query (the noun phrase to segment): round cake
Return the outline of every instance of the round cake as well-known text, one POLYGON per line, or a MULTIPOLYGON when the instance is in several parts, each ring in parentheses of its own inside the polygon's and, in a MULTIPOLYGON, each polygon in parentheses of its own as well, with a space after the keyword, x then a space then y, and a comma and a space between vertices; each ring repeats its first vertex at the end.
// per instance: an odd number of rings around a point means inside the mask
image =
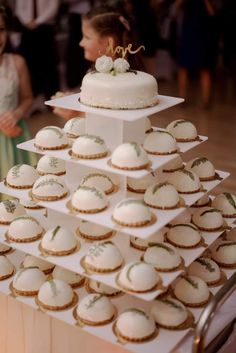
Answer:
POLYGON ((161 242, 165 241, 164 240, 164 235, 165 231, 162 227, 162 229, 156 232, 151 236, 146 239, 143 239, 138 237, 130 236, 130 242, 131 246, 138 250, 145 251, 148 247, 150 243, 161 242))
POLYGON ((100 137, 96 135, 86 134, 82 134, 84 135, 79 136, 74 142, 72 146, 72 156, 77 157, 75 158, 90 159, 96 159, 105 157, 107 155, 108 151, 107 147, 104 140, 100 137))
POLYGON ((81 221, 81 222, 78 229, 79 235, 83 238, 87 240, 92 240, 90 241, 99 240, 103 240, 111 237, 112 235, 113 237, 113 233, 112 229, 106 227, 101 225, 96 224, 91 222, 85 221, 81 221))
POLYGON ((49 175, 40 176, 42 177, 38 178, 34 185, 32 189, 32 196, 38 200, 47 201, 55 201, 63 198, 67 196, 68 190, 63 180, 59 176, 48 174, 49 175))
POLYGON ((200 191, 201 186, 199 178, 197 174, 191 171, 185 169, 181 169, 183 170, 176 171, 172 173, 168 179, 168 183, 169 182, 174 185, 177 190, 179 193, 188 194, 196 193, 200 191))
POLYGON ((52 156, 45 155, 39 159, 37 166, 37 170, 40 175, 52 174, 55 175, 62 175, 66 173, 66 168, 65 161, 62 160, 54 157, 52 156))
POLYGON ((109 194, 113 192, 115 188, 114 184, 112 180, 109 176, 104 173, 98 172, 94 172, 85 176, 82 180, 80 184, 80 186, 84 186, 95 187, 101 189, 105 194, 109 194))
POLYGON ((85 118, 82 118, 76 117, 71 119, 66 122, 63 129, 66 133, 67 137, 73 139, 78 137, 81 135, 85 134, 85 118))
POLYGON ((127 180, 127 189, 130 191, 137 193, 145 193, 145 192, 149 185, 153 184, 158 182, 158 177, 153 173, 151 173, 139 179, 128 177, 127 180))
POLYGON ((144 263, 145 262, 151 264, 159 271, 162 272, 167 272, 175 270, 180 266, 181 262, 181 258, 179 254, 173 245, 166 243, 162 242, 164 243, 150 243, 143 256, 144 263))
POLYGON ((0 255, 0 281, 4 280, 12 276, 14 273, 15 268, 14 267, 10 260, 5 256, 4 255, 0 255))
POLYGON ((174 245, 175 246, 182 248, 193 248, 197 246, 201 241, 201 234, 197 227, 194 225, 190 223, 181 223, 183 224, 178 224, 174 225, 167 231, 166 236, 167 241, 174 245))
POLYGON ((47 231, 44 235, 41 242, 41 246, 42 250, 48 254, 57 256, 61 256, 68 255, 74 252, 78 246, 78 242, 75 235, 69 230, 60 226, 56 226, 56 227, 47 231))
POLYGON ((192 216, 192 221, 200 230, 207 231, 214 231, 221 230, 223 226, 224 223, 223 218, 221 213, 222 212, 217 209, 210 207, 206 207, 196 210, 192 216))
POLYGON ((121 109, 135 109, 144 108, 155 105, 158 103, 157 81, 152 75, 139 71, 129 70, 129 65, 127 61, 121 58, 117 59, 113 62, 111 58, 106 56, 102 56, 96 60, 95 66, 96 70, 85 75, 82 82, 80 98, 80 102, 86 105, 100 108, 121 109))
POLYGON ((14 219, 14 218, 25 215, 26 213, 25 209, 24 208, 19 202, 18 200, 14 199, 10 200, 7 200, 0 202, 0 224, 4 224, 7 225, 11 223, 14 219))
POLYGON ((168 132, 164 130, 159 130, 159 129, 154 131, 147 135, 147 137, 145 138, 143 146, 145 151, 151 154, 158 155, 167 155, 176 153, 178 151, 178 147, 175 138, 168 132))
POLYGON ((216 174, 214 165, 205 157, 199 157, 192 160, 191 160, 186 164, 185 169, 188 170, 194 171, 199 177, 200 181, 210 181, 215 179, 215 174, 216 174))
POLYGON ((20 189, 27 189, 32 188, 33 185, 39 176, 37 170, 36 172, 35 168, 29 165, 25 164, 20 164, 13 166, 8 172, 6 178, 6 182, 8 186, 13 188, 20 189))
POLYGON ((77 188, 77 189, 73 195, 71 201, 72 208, 76 211, 78 211, 84 213, 97 213, 102 211, 106 209, 108 205, 108 201, 106 196, 104 192, 100 189, 96 187, 92 186, 86 186, 82 185, 77 188))
POLYGON ((7 233, 7 238, 14 242, 21 242, 19 243, 31 242, 37 240, 41 237, 43 233, 43 229, 38 220, 35 218, 31 216, 26 215, 14 219, 9 226, 7 233))
POLYGON ((35 146, 40 149, 47 150, 53 150, 64 149, 68 147, 69 146, 69 142, 66 136, 66 133, 60 128, 56 126, 46 126, 38 131, 35 137, 35 146))
POLYGON ((13 281, 12 285, 15 293, 19 295, 28 296, 32 296, 37 295, 38 292, 41 286, 46 280, 46 275, 40 270, 36 267, 27 267, 29 268, 25 268, 18 270, 13 279, 13 281))
POLYGON ((224 240, 226 241, 222 241, 218 242, 213 246, 211 255, 212 259, 216 261, 220 266, 229 267, 235 267, 236 265, 236 242, 234 241, 224 240))
POLYGON ((223 216, 224 217, 228 218, 232 218, 236 217, 236 196, 231 193, 227 192, 224 192, 224 193, 217 195, 213 201, 212 202, 212 206, 217 209, 218 209, 222 212, 223 216))
POLYGON ((173 185, 167 182, 161 182, 163 183, 158 183, 150 185, 147 189, 144 195, 144 202, 149 206, 154 208, 166 210, 170 209, 174 209, 178 207, 179 205, 180 199, 179 195, 177 191, 173 185))
POLYGON ((191 121, 182 119, 177 119, 179 120, 172 121, 166 128, 167 132, 168 131, 175 137, 178 142, 187 142, 196 140, 198 137, 197 130, 195 126, 191 121))
POLYGON ((112 166, 119 169, 130 170, 137 170, 144 169, 148 166, 149 162, 148 156, 147 154, 142 147, 138 143, 134 142, 127 142, 118 146, 113 152, 111 158, 111 162, 112 166))
POLYGON ((220 269, 216 262, 209 258, 202 257, 197 259, 188 267, 188 274, 192 276, 196 276, 199 277, 205 281, 208 285, 212 285, 218 283, 221 279, 221 274, 220 269))

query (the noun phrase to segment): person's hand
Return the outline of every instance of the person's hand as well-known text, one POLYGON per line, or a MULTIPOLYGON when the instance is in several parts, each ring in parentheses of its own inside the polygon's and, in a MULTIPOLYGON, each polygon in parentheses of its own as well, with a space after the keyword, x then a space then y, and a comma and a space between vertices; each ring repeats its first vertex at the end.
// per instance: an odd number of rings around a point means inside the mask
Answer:
POLYGON ((21 135, 23 131, 22 128, 17 125, 15 126, 10 128, 2 129, 1 128, 2 133, 6 135, 8 137, 13 138, 17 137, 21 135))
POLYGON ((17 114, 13 111, 8 111, 0 116, 0 129, 2 130, 6 130, 12 128, 17 125, 17 124, 20 119, 19 115, 17 114))

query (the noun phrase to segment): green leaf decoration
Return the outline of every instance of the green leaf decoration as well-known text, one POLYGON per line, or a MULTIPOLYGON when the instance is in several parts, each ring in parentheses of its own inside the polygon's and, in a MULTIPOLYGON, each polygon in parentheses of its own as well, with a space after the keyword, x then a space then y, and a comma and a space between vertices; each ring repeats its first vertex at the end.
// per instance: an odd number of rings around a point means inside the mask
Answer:
POLYGON ((226 192, 222 193, 224 194, 231 206, 235 209, 236 209, 236 204, 233 197, 231 193, 226 192))
POLYGON ((163 183, 156 184, 153 188, 152 193, 153 195, 161 188, 165 186, 170 185, 168 182, 161 182, 163 183))
POLYGON ((134 262, 136 263, 131 264, 126 273, 126 278, 127 276, 128 281, 132 283, 131 276, 130 278, 131 272, 131 270, 135 267, 140 265, 142 263, 138 262, 134 262))
POLYGON ((89 134, 84 134, 79 137, 89 139, 93 141, 97 144, 102 145, 104 145, 104 140, 98 136, 89 134))
POLYGON ((195 261, 199 263, 206 268, 209 272, 215 272, 215 268, 210 264, 211 263, 207 261, 207 260, 203 258, 202 258, 195 259, 197 260, 195 261))
POLYGON ((189 277, 183 276, 179 276, 188 282, 193 288, 198 289, 198 283, 197 283, 189 277))
POLYGON ((104 178, 108 180, 112 183, 112 181, 110 177, 105 174, 99 173, 92 173, 87 175, 82 179, 81 184, 81 185, 85 183, 87 181, 92 178, 99 177, 104 178))
POLYGON ((85 190, 93 193, 93 194, 101 199, 103 199, 104 198, 102 193, 95 187, 89 186, 81 185, 76 189, 79 190, 85 190))
POLYGON ((198 158, 194 160, 191 166, 191 168, 195 168, 193 167, 198 166, 203 163, 205 163, 209 160, 205 157, 200 157, 202 158, 198 158))
POLYGON ((124 311, 125 312, 130 312, 134 313, 138 315, 140 315, 144 317, 148 320, 149 320, 149 316, 143 311, 139 309, 135 308, 130 308, 124 311))
POLYGON ((64 189, 65 186, 63 184, 56 180, 52 178, 51 178, 44 180, 40 181, 36 187, 34 188, 36 189, 49 185, 51 186, 56 184, 60 186, 60 187, 64 189))
POLYGON ((42 129, 43 130, 49 130, 54 132, 60 139, 64 136, 64 132, 59 128, 51 126, 49 126, 42 129))
POLYGON ((40 226, 40 224, 38 220, 31 216, 25 215, 27 216, 21 216, 14 219, 14 221, 23 220, 29 220, 35 223, 40 226))
POLYGON ((163 243, 154 242, 150 242, 148 245, 150 246, 148 247, 156 247, 161 248, 167 251, 168 253, 173 254, 175 253, 175 251, 167 245, 163 243))
POLYGON ((105 249, 106 249, 107 245, 112 245, 114 244, 110 241, 106 241, 106 242, 94 244, 88 251, 88 252, 87 256, 92 260, 97 257, 101 256, 105 249))
POLYGON ((49 240, 53 241, 56 235, 60 229, 61 228, 59 225, 53 230, 51 239, 49 240))
POLYGON ((57 168, 57 167, 59 163, 59 162, 58 158, 52 157, 50 157, 49 162, 49 166, 53 168, 57 168))
POLYGON ((130 145, 134 147, 132 148, 134 148, 136 153, 138 157, 142 154, 142 150, 138 143, 134 142, 130 142, 130 145))
POLYGON ((22 165, 23 164, 18 164, 13 167, 12 168, 11 172, 14 179, 19 178, 20 174, 20 169, 22 165))
POLYGON ((171 228, 180 227, 188 227, 196 231, 198 231, 197 227, 191 224, 186 224, 182 223, 184 224, 179 223, 179 224, 172 225, 171 228))
POLYGON ((81 119, 79 118, 74 118, 72 119, 71 120, 71 124, 70 127, 72 131, 74 127, 78 122, 78 125, 81 119))
POLYGON ((137 75, 137 71, 129 68, 126 72, 135 73, 133 74, 137 75))
POLYGON ((203 211, 200 215, 201 217, 208 213, 211 213, 216 212, 221 213, 221 211, 217 209, 213 208, 211 209, 210 209, 203 211))
POLYGON ((55 281, 54 280, 50 280, 47 282, 49 282, 51 290, 53 294, 53 297, 56 297, 58 294, 58 292, 55 281))
POLYGON ((189 120, 179 119, 181 120, 177 120, 174 125, 173 127, 175 128, 179 125, 187 122, 193 124, 190 120, 189 120))
POLYGON ((193 173, 191 171, 184 169, 180 171, 187 175, 194 181, 195 179, 193 173))
POLYGON ((147 207, 143 200, 139 199, 127 199, 129 200, 124 200, 120 202, 120 204, 116 207, 118 208, 132 204, 139 204, 143 206, 147 207))
POLYGON ((158 301, 162 302, 162 303, 172 307, 180 311, 184 311, 184 308, 179 305, 175 302, 170 299, 158 299, 158 301))
POLYGON ((232 246, 236 245, 236 242, 234 241, 230 241, 226 243, 222 243, 217 246, 216 251, 220 251, 218 250, 223 247, 232 246))
POLYGON ((153 132, 155 133, 166 134, 171 136, 173 139, 173 135, 169 132, 166 130, 165 130, 158 129, 153 132))
POLYGON ((90 299, 88 304, 85 305, 87 309, 89 309, 93 307, 96 302, 100 300, 103 296, 102 294, 97 294, 99 295, 96 295, 92 298, 90 299))
POLYGON ((7 200, 3 201, 4 206, 7 212, 10 213, 14 213, 15 210, 18 204, 18 203, 12 200, 7 200))

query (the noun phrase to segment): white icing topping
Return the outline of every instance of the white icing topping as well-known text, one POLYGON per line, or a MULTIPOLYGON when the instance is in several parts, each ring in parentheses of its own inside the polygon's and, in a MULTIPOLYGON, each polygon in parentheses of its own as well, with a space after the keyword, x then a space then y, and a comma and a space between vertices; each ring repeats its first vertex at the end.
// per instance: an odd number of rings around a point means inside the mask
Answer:
POLYGON ((147 153, 144 150, 138 143, 134 142, 128 142, 120 145, 113 151, 111 159, 112 164, 120 168, 133 168, 145 166, 149 161, 147 153))
POLYGON ((180 247, 191 247, 196 245, 200 242, 201 238, 201 234, 197 227, 190 223, 186 223, 184 224, 177 224, 171 227, 166 234, 167 240, 168 240, 176 245, 180 247))
POLYGON ((8 172, 6 178, 6 180, 9 185, 21 187, 28 186, 32 186, 39 176, 37 172, 32 166, 25 164, 20 164, 13 166, 8 172))
POLYGON ((28 268, 20 269, 15 275, 13 279, 13 287, 18 290, 23 291, 38 291, 42 284, 46 281, 46 277, 44 273, 40 270, 37 268, 30 268, 32 267, 28 268))
POLYGON ((207 285, 202 279, 196 276, 185 276, 184 278, 180 278, 177 282, 174 288, 174 293, 177 298, 178 299, 184 303, 187 304, 197 305, 203 303, 207 301, 210 293, 207 285))
POLYGON ((224 216, 231 216, 236 214, 236 196, 231 193, 225 192, 224 193, 217 195, 213 201, 212 202, 212 206, 217 209, 218 209, 222 212, 224 216))
POLYGON ((177 151, 177 144, 175 139, 171 134, 164 130, 156 130, 147 135, 147 136, 144 141, 143 147, 147 152, 159 154, 168 154, 173 153, 177 151))
POLYGON ((32 216, 25 215, 14 219, 11 223, 8 229, 8 235, 12 238, 25 240, 29 238, 35 237, 43 232, 43 229, 36 218, 32 217, 32 216))
POLYGON ((221 212, 211 207, 204 207, 195 211, 193 215, 192 216, 193 223, 197 226, 201 228, 204 228, 209 230, 213 230, 219 228, 223 226, 223 218, 221 212))
POLYGON ((73 291, 70 286, 65 282, 61 280, 57 279, 52 279, 54 280, 47 281, 41 286, 39 291, 38 296, 39 301, 46 305, 54 307, 62 307, 72 302, 74 296, 73 291))
POLYGON ((77 240, 75 235, 69 230, 65 228, 59 227, 61 226, 56 226, 56 227, 47 231, 44 235, 42 239, 41 244, 44 249, 49 250, 55 252, 65 251, 69 251, 75 248, 77 244, 77 240))
POLYGON ((162 183, 157 183, 149 186, 146 191, 144 195, 144 201, 149 205, 155 207, 164 208, 168 208, 177 207, 178 204, 180 199, 177 191, 174 186, 166 182, 162 183))
POLYGON ((67 193, 67 188, 62 178, 58 176, 49 174, 50 175, 45 175, 38 178, 34 185, 32 189, 32 194, 36 197, 55 197, 53 196, 59 197, 67 193))
POLYGON ((100 189, 104 192, 108 192, 112 189, 114 184, 113 183, 111 179, 108 175, 101 173, 95 172, 87 175, 83 178, 80 184, 80 185, 93 187, 93 186, 100 189))
POLYGON ((186 164, 185 169, 193 171, 199 176, 200 180, 206 178, 211 178, 215 176, 215 169, 213 164, 208 159, 204 157, 199 157, 201 158, 195 158, 191 160, 186 164))
POLYGON ((55 266, 54 271, 53 269, 52 275, 54 279, 59 279, 71 285, 76 284, 77 284, 84 278, 79 274, 74 272, 67 269, 63 268, 59 266, 55 266))
POLYGON ((167 299, 160 300, 156 299, 151 309, 151 313, 155 320, 157 324, 163 325, 168 327, 177 327, 184 323, 187 319, 188 315, 188 312, 186 308, 181 302, 176 299, 172 298, 165 298, 167 299))
POLYGON ((47 148, 51 148, 60 147, 66 145, 68 145, 68 140, 64 131, 60 128, 56 126, 46 126, 38 131, 35 137, 35 143, 38 147, 47 148))
POLYGON ((26 255, 24 259, 22 264, 24 268, 31 267, 37 267, 42 271, 46 271, 51 269, 54 268, 55 265, 47 261, 43 260, 40 258, 30 255, 26 255))
POLYGON ((191 171, 189 171, 184 169, 182 170, 176 171, 172 173, 168 179, 169 182, 175 186, 178 192, 197 192, 200 188, 201 186, 199 178, 197 174, 191 171))
POLYGON ((72 151, 74 154, 83 156, 85 158, 91 156, 95 156, 99 154, 106 153, 107 151, 107 147, 104 140, 98 136, 95 135, 86 134, 79 136, 74 142, 72 147, 72 151))
POLYGON ((221 275, 219 266, 212 259, 208 258, 200 258, 196 260, 189 266, 188 270, 188 274, 193 276, 197 276, 199 277, 207 283, 215 282, 216 281, 220 280, 221 275))
POLYGON ((181 260, 180 256, 175 248, 175 247, 170 244, 166 243, 154 243, 149 245, 149 246, 146 250, 143 256, 144 261, 147 263, 151 264, 156 268, 162 270, 160 269, 170 270, 175 268, 179 266, 181 262, 181 260))
POLYGON ((126 225, 147 222, 151 221, 151 213, 149 207, 145 205, 143 201, 139 199, 132 198, 128 198, 119 202, 116 206, 113 212, 113 217, 114 221, 120 222, 126 224, 126 225))
POLYGON ((64 128, 63 128, 67 135, 68 134, 70 136, 75 138, 80 136, 81 135, 85 134, 85 118, 72 118, 65 123, 64 128))
POLYGON ((71 202, 73 207, 80 211, 97 212, 107 207, 108 203, 106 196, 102 190, 97 188, 98 187, 83 186, 83 185, 78 187, 78 188, 73 195, 72 198, 71 202))
POLYGON ((197 136, 197 132, 196 128, 192 122, 187 120, 182 119, 178 119, 178 120, 173 121, 165 128, 177 139, 181 139, 186 140, 190 139, 191 140, 195 139, 197 136))
POLYGON ((66 172, 66 168, 65 161, 62 160, 51 156, 45 155, 39 159, 37 166, 37 171, 41 174, 53 174, 64 173, 66 172))

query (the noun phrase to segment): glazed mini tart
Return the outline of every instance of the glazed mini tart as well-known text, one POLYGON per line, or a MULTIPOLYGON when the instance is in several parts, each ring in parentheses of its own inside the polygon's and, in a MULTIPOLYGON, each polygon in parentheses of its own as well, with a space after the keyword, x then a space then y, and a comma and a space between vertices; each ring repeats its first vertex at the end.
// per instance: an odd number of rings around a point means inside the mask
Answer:
POLYGON ((168 182, 174 185, 178 192, 184 194, 191 194, 199 192, 201 188, 201 186, 199 178, 197 174, 191 171, 184 169, 171 173, 168 179, 168 182))
POLYGON ((118 146, 113 152, 111 158, 111 162, 112 166, 119 169, 128 170, 137 170, 146 169, 149 163, 148 155, 147 154, 142 147, 138 143, 134 142, 127 142, 118 146))
POLYGON ((144 201, 148 206, 159 209, 165 210, 174 209, 178 207, 180 202, 180 198, 178 192, 175 187, 171 184, 167 182, 161 182, 163 183, 158 183, 150 185, 147 189, 144 195, 144 201))
POLYGON ((87 240, 94 241, 104 240, 109 238, 112 237, 114 232, 109 228, 91 222, 85 221, 81 221, 81 222, 78 229, 79 236, 87 240))
POLYGON ((179 268, 181 264, 182 260, 180 256, 174 246, 170 244, 166 243, 151 243, 145 252, 143 256, 143 261, 146 263, 153 265, 158 271, 163 272, 168 272, 173 271, 179 268))
POLYGON ((118 317, 115 323, 114 330, 119 340, 124 340, 130 342, 137 343, 147 341, 155 337, 156 331, 156 326, 153 318, 147 315, 143 310, 136 308, 130 308, 121 313, 118 317))
POLYGON ((104 192, 100 189, 96 187, 92 186, 86 186, 80 185, 74 193, 71 200, 71 205, 73 210, 84 213, 97 213, 102 211, 106 209, 108 205, 108 201, 106 196, 104 192))
POLYGON ((40 246, 42 252, 50 255, 59 256, 63 256, 68 255, 76 251, 76 250, 79 246, 80 245, 76 237, 70 230, 63 228, 60 226, 56 226, 56 227, 47 231, 44 235, 41 241, 40 246))
POLYGON ((118 295, 122 293, 119 289, 111 287, 105 284, 92 279, 90 279, 87 281, 86 288, 89 293, 94 293, 101 294, 105 295, 109 297, 113 297, 118 295))
POLYGON ((83 285, 84 283, 84 277, 79 274, 56 265, 52 273, 52 277, 55 279, 58 279, 63 281, 67 283, 73 288, 77 288, 83 285))
POLYGON ((189 317, 189 312, 183 303, 176 299, 172 298, 167 298, 163 299, 159 299, 155 300, 151 308, 151 314, 157 324, 163 328, 176 330, 177 329, 186 329, 186 324, 189 317))
POLYGON ((166 130, 172 134, 176 139, 179 142, 189 142, 194 141, 198 139, 198 135, 197 130, 195 126, 191 121, 182 119, 177 119, 179 120, 172 121, 166 128, 166 130))
POLYGON ((44 207, 38 204, 39 203, 31 199, 25 200, 21 199, 20 202, 25 209, 30 209, 34 210, 43 209, 44 207))
POLYGON ((53 279, 47 281, 41 286, 37 297, 37 301, 40 307, 44 309, 49 310, 55 311, 64 310, 69 308, 76 303, 76 298, 74 293, 70 285, 62 280, 57 279, 53 279))
POLYGON ((138 179, 136 178, 132 178, 128 177, 127 180, 127 189, 130 191, 137 193, 145 193, 145 192, 149 185, 159 182, 157 177, 154 173, 150 173, 144 177, 138 179))
POLYGON ((176 154, 178 155, 174 158, 163 167, 163 172, 167 173, 171 173, 176 171, 179 170, 183 169, 184 167, 183 161, 180 155, 181 154, 176 154))
POLYGON ((115 308, 110 299, 103 295, 95 293, 92 293, 85 296, 79 303, 76 310, 76 316, 79 321, 86 325, 96 326, 101 325, 105 325, 113 321, 116 312, 115 308))
POLYGON ((210 297, 210 292, 208 287, 205 281, 204 281, 200 278, 196 276, 181 276, 177 281, 174 287, 174 294, 177 299, 187 306, 192 307, 200 307, 206 304, 208 301, 210 297))
POLYGON ((58 176, 48 174, 50 175, 45 175, 40 177, 34 184, 33 188, 32 189, 32 197, 36 199, 36 200, 49 201, 56 201, 61 199, 67 196, 68 192, 68 190, 65 184, 62 179, 58 176))
POLYGON ((200 181, 210 181, 216 179, 216 173, 214 165, 205 157, 198 157, 200 158, 196 158, 188 162, 185 167, 186 170, 194 171, 199 177, 200 181))
POLYGON ((145 132, 146 134, 152 132, 153 130, 151 123, 151 120, 147 117, 145 117, 144 120, 145 128, 145 132))
POLYGON ((0 202, 0 224, 7 225, 9 225, 14 219, 14 218, 25 215, 26 213, 25 209, 24 208, 19 202, 18 200, 14 199, 10 200, 7 200, 0 202))
POLYGON ((46 280, 46 275, 40 270, 36 267, 27 267, 29 268, 25 268, 18 270, 13 279, 12 286, 13 292, 18 295, 27 296, 36 296, 41 286, 46 280))
POLYGON ((214 245, 211 251, 211 256, 213 260, 217 262, 219 266, 226 267, 235 267, 236 265, 236 243, 235 241, 223 240, 225 241, 221 241, 214 245))
POLYGON ((52 272, 55 266, 55 265, 47 261, 43 260, 40 258, 27 254, 29 255, 26 255, 22 263, 22 267, 25 268, 32 267, 36 267, 38 268, 47 275, 48 274, 52 272))
POLYGON ((178 152, 178 147, 175 139, 170 133, 165 130, 161 130, 157 129, 146 136, 143 146, 144 149, 147 153, 157 155, 166 155, 173 154, 177 152, 178 152))
POLYGON ((6 238, 11 241, 16 242, 22 243, 31 242, 38 240, 42 236, 44 231, 42 227, 37 219, 31 216, 26 215, 14 219, 9 226, 8 230, 6 234, 6 238))
POLYGON ((66 172, 66 168, 65 161, 62 160, 52 156, 45 155, 39 159, 37 166, 37 170, 40 176, 50 174, 57 175, 57 176, 64 175, 66 172))
POLYGON ((13 265, 9 259, 5 256, 4 255, 0 255, 0 281, 4 280, 10 277, 14 274, 15 269, 13 265))
POLYGON ((97 188, 101 190, 106 194, 110 194, 111 193, 115 190, 115 186, 113 182, 109 176, 103 173, 98 172, 94 172, 87 175, 83 178, 80 184, 80 186, 96 187, 97 188))
POLYGON ((189 223, 191 223, 191 217, 192 217, 191 213, 190 208, 186 208, 185 211, 175 218, 169 222, 168 226, 170 226, 170 227, 176 224, 189 223))
POLYGON ((66 134, 68 138, 72 138, 73 139, 77 138, 82 135, 85 134, 85 118, 76 117, 71 119, 66 122, 63 129, 66 134))
POLYGON ((208 206, 211 206, 211 202, 212 203, 211 199, 208 194, 205 194, 205 195, 195 202, 192 206, 192 207, 197 208, 208 206))
POLYGON ((8 253, 12 250, 12 247, 9 246, 2 243, 0 243, 0 255, 4 255, 8 253))
POLYGON ((56 126, 47 126, 39 130, 35 137, 35 143, 34 141, 35 147, 36 147, 43 150, 58 150, 65 149, 69 147, 69 142, 66 136, 66 133, 60 128, 56 126))
POLYGON ((143 200, 133 198, 129 198, 119 202, 114 208, 112 218, 114 222, 122 226, 133 227, 138 227, 148 225, 152 220, 152 216, 151 212, 149 208, 144 202, 143 200))
POLYGON ((134 248, 138 250, 145 251, 148 247, 150 243, 161 242, 165 241, 164 240, 164 234, 165 232, 163 228, 155 233, 150 237, 147 239, 143 239, 138 237, 130 236, 130 245, 134 248))
POLYGON ((193 213, 192 218, 192 223, 194 223, 200 230, 205 231, 217 231, 222 229, 224 225, 224 221, 222 216, 221 211, 212 207, 203 207, 205 208, 198 209, 193 213))
POLYGON ((212 206, 215 208, 220 210, 225 218, 232 218, 236 217, 236 196, 231 193, 227 192, 224 192, 224 193, 217 195, 213 201, 212 202, 212 206))
POLYGON ((154 267, 148 264, 141 262, 132 262, 127 264, 126 264, 124 268, 120 271, 117 277, 117 283, 121 289, 133 292, 139 293, 143 293, 151 291, 155 288, 160 281, 160 277, 154 267))
POLYGON ((38 178, 39 177, 38 173, 35 169, 35 168, 29 165, 25 164, 20 164, 13 166, 8 172, 6 178, 6 183, 8 187, 19 189, 31 189, 34 183, 38 178))
POLYGON ((115 271, 121 267, 123 263, 123 258, 121 253, 119 249, 115 244, 110 241, 103 241, 105 242, 96 243, 91 246, 83 260, 83 265, 87 271, 102 273, 107 273, 115 271))
POLYGON ((196 276, 199 277, 207 283, 207 285, 214 285, 220 282, 221 280, 221 272, 219 267, 216 262, 209 258, 202 257, 197 259, 188 267, 188 275, 192 276, 196 276))
POLYGON ((202 239, 201 233, 196 226, 190 223, 181 223, 183 224, 178 224, 174 225, 167 231, 166 236, 167 241, 177 247, 182 248, 193 248, 197 246, 201 243, 202 239))
POLYGON ((84 159, 96 159, 105 157, 107 155, 108 151, 107 147, 104 140, 100 137, 95 135, 87 134, 85 134, 80 136, 73 142, 72 149, 71 153, 73 157, 84 159))

